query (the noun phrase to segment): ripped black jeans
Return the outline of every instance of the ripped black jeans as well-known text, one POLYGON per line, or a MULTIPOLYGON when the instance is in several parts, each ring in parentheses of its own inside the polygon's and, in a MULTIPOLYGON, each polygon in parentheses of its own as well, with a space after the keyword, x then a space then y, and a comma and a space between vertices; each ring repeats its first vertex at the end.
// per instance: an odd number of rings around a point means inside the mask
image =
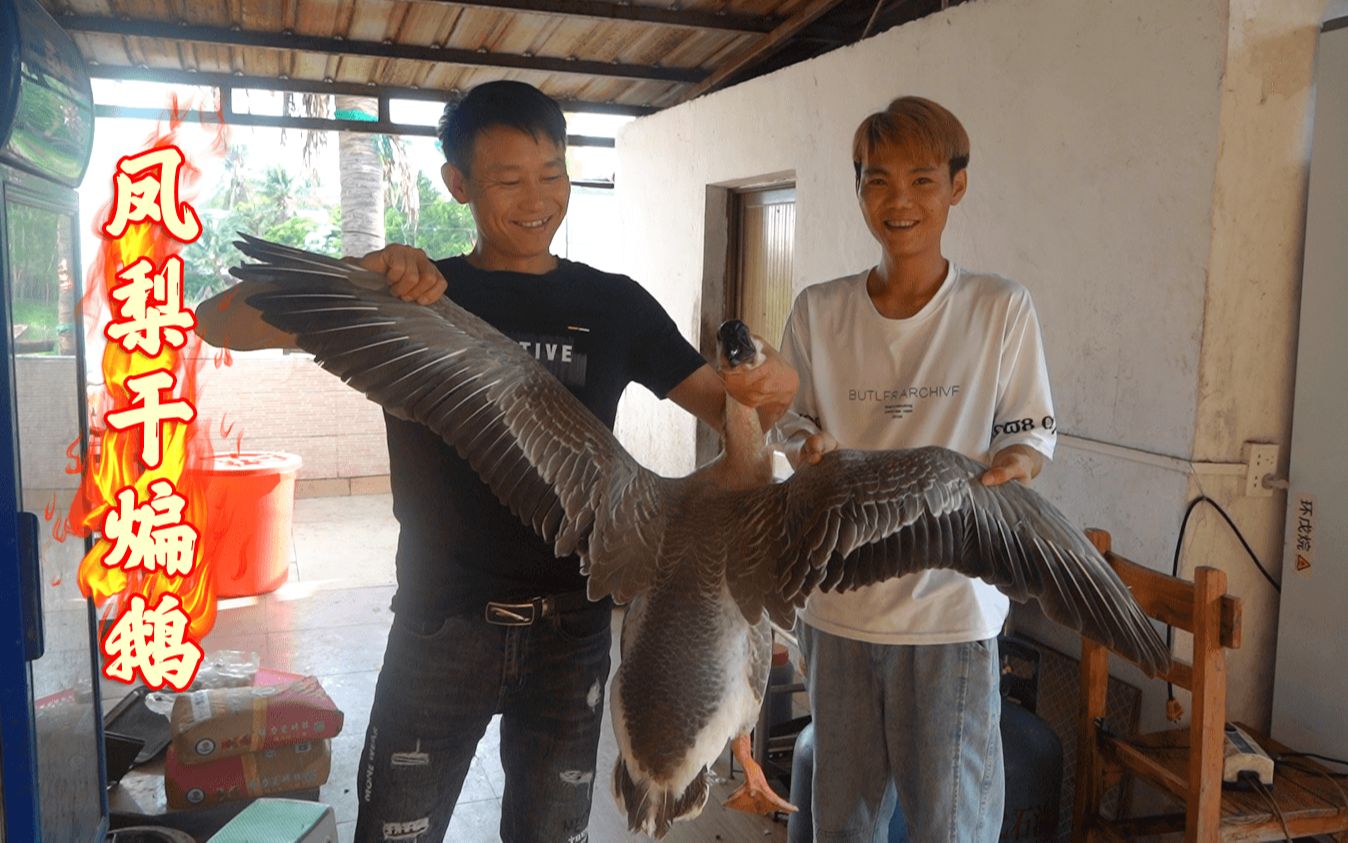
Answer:
POLYGON ((359 812, 355 835, 356 843, 442 843, 478 743, 494 714, 502 714, 500 754, 505 776, 500 833, 504 843, 587 843, 586 831, 596 778, 596 754, 602 719, 605 684, 610 667, 610 608, 606 603, 542 619, 529 626, 496 626, 481 617, 456 616, 429 624, 395 616, 379 676, 357 779, 359 812))

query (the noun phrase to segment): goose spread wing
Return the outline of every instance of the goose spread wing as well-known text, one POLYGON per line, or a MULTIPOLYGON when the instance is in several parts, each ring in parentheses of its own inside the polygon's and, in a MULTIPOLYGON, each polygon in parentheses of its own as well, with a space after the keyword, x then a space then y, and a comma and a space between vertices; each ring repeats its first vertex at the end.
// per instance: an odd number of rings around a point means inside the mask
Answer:
POLYGON ((260 262, 234 267, 230 272, 244 281, 239 294, 271 325, 296 335, 299 347, 314 354, 316 362, 397 416, 426 425, 454 447, 513 513, 552 545, 559 558, 579 552, 592 600, 610 593, 622 603, 647 586, 653 574, 662 508, 657 504, 666 481, 641 467, 582 403, 516 343, 445 297, 426 307, 392 297, 382 276, 348 263, 243 235, 238 249, 260 262))
POLYGON ((836 451, 816 465, 804 467, 784 484, 757 492, 744 518, 758 546, 742 567, 730 573, 732 593, 776 589, 769 599, 799 608, 811 590, 845 591, 923 569, 948 568, 984 580, 1020 602, 1033 596, 1050 618, 1116 650, 1153 675, 1169 664, 1168 650, 1124 584, 1081 532, 1042 496, 1015 482, 989 487, 978 482, 985 466, 946 448, 924 448, 892 451, 836 451))

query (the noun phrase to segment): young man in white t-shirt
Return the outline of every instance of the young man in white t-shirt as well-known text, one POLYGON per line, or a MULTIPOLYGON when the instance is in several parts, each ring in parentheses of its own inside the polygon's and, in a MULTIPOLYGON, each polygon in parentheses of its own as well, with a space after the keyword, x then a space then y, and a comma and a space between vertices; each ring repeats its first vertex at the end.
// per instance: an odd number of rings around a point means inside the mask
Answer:
MULTIPOLYGON (((858 200, 865 222, 882 249, 881 262, 864 272, 809 287, 796 300, 783 337, 782 354, 801 374, 792 420, 783 424, 793 462, 815 461, 832 448, 893 449, 939 444, 991 465, 980 480, 988 485, 1032 479, 1054 452, 1055 426, 1038 323, 1028 291, 1012 280, 959 268, 942 255, 941 240, 950 208, 962 199, 968 182, 969 139, 960 122, 942 106, 919 97, 902 97, 862 122, 854 137, 853 152, 858 200)), ((887 790, 893 781, 912 841, 997 841, 1004 802, 997 636, 1008 614, 1008 599, 990 585, 947 570, 930 570, 845 593, 814 593, 797 624, 805 656, 816 732, 813 807, 816 840, 826 843, 882 841, 888 825, 887 790)))

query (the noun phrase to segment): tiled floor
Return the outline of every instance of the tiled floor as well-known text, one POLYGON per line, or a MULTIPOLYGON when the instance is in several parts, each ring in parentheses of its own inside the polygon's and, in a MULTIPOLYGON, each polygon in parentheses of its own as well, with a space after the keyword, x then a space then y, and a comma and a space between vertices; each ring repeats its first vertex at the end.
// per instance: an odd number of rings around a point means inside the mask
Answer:
MULTIPOLYGON (((207 653, 221 649, 255 650, 266 667, 316 675, 346 717, 343 732, 334 740, 331 775, 319 795, 335 809, 342 843, 352 839, 356 809, 355 774, 391 615, 388 606, 393 590, 396 529, 387 495, 301 499, 296 502, 294 529, 295 560, 288 583, 269 596, 221 601, 217 624, 204 643, 207 653)), ((479 748, 445 839, 454 843, 496 842, 504 778, 499 759, 498 721, 494 720, 479 748)), ((786 839, 786 824, 721 809, 716 791, 703 816, 691 823, 681 824, 665 839, 673 841, 766 841, 780 843, 786 839)), ((631 840, 606 788, 597 788, 590 829, 593 843, 631 840)), ((617 750, 606 722, 599 754, 600 771, 610 770, 617 750)), ((722 800, 739 781, 717 787, 722 800)))

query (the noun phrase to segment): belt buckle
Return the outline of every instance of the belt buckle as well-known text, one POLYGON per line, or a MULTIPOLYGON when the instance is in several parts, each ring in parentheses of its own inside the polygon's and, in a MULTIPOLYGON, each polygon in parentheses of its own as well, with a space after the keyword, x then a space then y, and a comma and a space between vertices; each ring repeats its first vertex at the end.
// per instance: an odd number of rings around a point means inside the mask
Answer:
POLYGON ((486 621, 491 624, 505 626, 530 626, 539 618, 539 601, 532 601, 522 603, 510 603, 490 602, 486 604, 484 615, 486 621))

